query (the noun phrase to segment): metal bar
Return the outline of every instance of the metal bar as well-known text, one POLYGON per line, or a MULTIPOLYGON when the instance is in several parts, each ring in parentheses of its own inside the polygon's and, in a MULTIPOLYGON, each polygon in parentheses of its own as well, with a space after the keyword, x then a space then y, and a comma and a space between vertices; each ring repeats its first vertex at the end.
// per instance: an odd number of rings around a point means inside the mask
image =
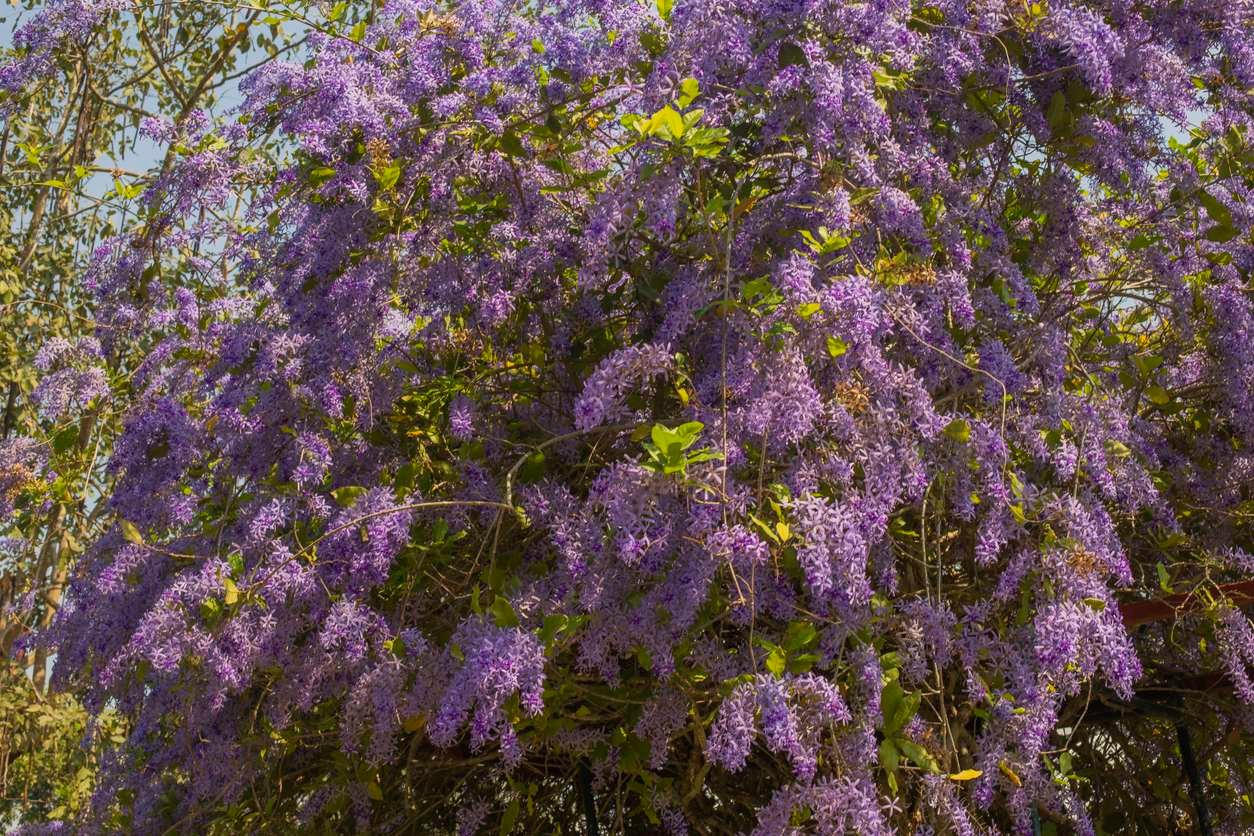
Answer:
MULTIPOLYGON (((1186 612, 1203 608, 1206 604, 1204 597, 1193 592, 1168 596, 1160 599, 1122 603, 1119 607, 1120 613, 1125 626, 1129 628, 1148 623, 1174 619, 1186 612)), ((1236 606, 1241 607, 1254 602, 1254 579, 1221 585, 1218 589, 1236 606)))
POLYGON ((596 812, 596 805, 592 790, 591 774, 586 762, 581 761, 578 766, 577 779, 585 815, 586 825, 586 836, 599 836, 599 831, 596 812))
POLYGON ((1191 736, 1184 722, 1177 722, 1176 728, 1184 770, 1189 780, 1189 793, 1196 812, 1198 830, 1201 836, 1212 836, 1213 833, 1208 809, 1205 798, 1202 779, 1195 758, 1191 741, 1191 736))

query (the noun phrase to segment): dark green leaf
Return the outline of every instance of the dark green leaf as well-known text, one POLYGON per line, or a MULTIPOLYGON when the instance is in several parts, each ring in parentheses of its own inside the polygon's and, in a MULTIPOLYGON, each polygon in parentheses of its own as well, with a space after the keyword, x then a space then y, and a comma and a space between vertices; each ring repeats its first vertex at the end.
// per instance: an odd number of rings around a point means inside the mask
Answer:
POLYGON ((490 608, 490 612, 496 625, 503 628, 516 627, 520 624, 518 617, 510 603, 504 596, 497 595, 490 608))

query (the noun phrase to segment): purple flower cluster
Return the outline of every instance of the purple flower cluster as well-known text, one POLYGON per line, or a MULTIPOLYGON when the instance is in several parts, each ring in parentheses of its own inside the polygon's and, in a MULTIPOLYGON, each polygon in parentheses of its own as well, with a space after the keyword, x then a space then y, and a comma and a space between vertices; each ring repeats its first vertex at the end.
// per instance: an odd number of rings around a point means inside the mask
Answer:
POLYGON ((18 27, 13 34, 12 46, 18 51, 18 57, 0 67, 0 91, 10 94, 11 98, 0 104, 0 118, 8 118, 17 95, 29 86, 46 80, 55 69, 58 52, 70 44, 81 45, 90 37, 106 15, 126 6, 126 0, 55 0, 44 6, 36 16, 18 27))
POLYGON ((449 643, 463 657, 448 684, 441 704, 430 725, 430 736, 437 745, 450 745, 464 726, 469 722, 471 747, 477 749, 490 741, 499 743, 506 762, 517 764, 524 754, 511 720, 503 710, 506 699, 517 694, 523 714, 534 716, 543 710, 544 663, 543 650, 533 635, 514 628, 502 629, 473 618, 462 624, 449 643))
POLYGON ((851 716, 839 692, 831 683, 816 675, 806 674, 798 676, 788 675, 781 679, 760 675, 736 687, 720 707, 718 715, 711 727, 705 753, 714 762, 734 772, 744 767, 760 726, 767 750, 787 756, 798 778, 807 779, 814 778, 820 738, 828 724, 850 721, 851 716))
POLYGON ((62 338, 54 338, 42 347, 33 363, 42 376, 31 396, 45 416, 54 421, 61 420, 72 412, 82 412, 94 400, 108 395, 109 389, 104 368, 100 364, 100 345, 93 338, 81 338, 74 344, 62 338))

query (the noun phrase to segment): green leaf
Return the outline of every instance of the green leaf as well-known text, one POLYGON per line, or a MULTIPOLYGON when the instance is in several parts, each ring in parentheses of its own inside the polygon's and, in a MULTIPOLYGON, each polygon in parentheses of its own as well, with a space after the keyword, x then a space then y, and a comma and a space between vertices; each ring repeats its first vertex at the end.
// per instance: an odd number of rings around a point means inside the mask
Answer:
POLYGON ((692 464, 723 459, 723 453, 707 448, 695 452, 690 454, 686 457, 686 463, 690 465, 692 464))
POLYGON ((335 176, 336 172, 334 168, 326 167, 314 167, 309 173, 309 181, 314 187, 318 187, 322 185, 330 179, 335 176))
POLYGON ((699 82, 694 77, 687 77, 682 80, 679 85, 680 94, 676 101, 680 108, 686 108, 699 95, 699 82))
POLYGON ((809 672, 820 660, 820 656, 815 653, 805 653, 789 657, 787 668, 787 672, 794 674, 803 674, 809 672))
POLYGON ((680 439, 684 449, 690 448, 696 441, 704 427, 703 423, 694 421, 682 424, 675 428, 675 433, 680 439))
POLYGON ((506 836, 513 833, 520 813, 520 802, 518 798, 514 798, 508 806, 505 811, 500 822, 499 832, 500 836, 506 836))
POLYGON ((364 38, 367 28, 367 24, 364 19, 353 26, 348 35, 349 39, 356 43, 360 43, 364 38))
POLYGON ((1145 390, 1147 398, 1152 402, 1159 405, 1164 405, 1171 402, 1172 398, 1169 392, 1161 386, 1155 385, 1151 385, 1145 390))
POLYGON ((881 68, 877 68, 872 71, 873 79, 877 87, 893 90, 900 88, 902 86, 901 77, 881 68))
POLYGON ((782 69, 792 66, 807 66, 808 62, 804 50, 797 43, 785 42, 780 45, 778 53, 779 67, 782 69))
POLYGON ((660 423, 655 423, 651 430, 651 438, 653 442, 666 458, 670 458, 672 450, 676 452, 682 450, 681 439, 678 434, 660 423))
POLYGON ((512 131, 507 131, 497 140, 497 149, 503 153, 512 156, 519 157, 523 157, 527 156, 527 151, 520 138, 517 134, 512 131))
POLYGON ((667 105, 662 108, 654 114, 650 121, 656 123, 661 130, 657 132, 668 138, 677 139, 681 138, 686 130, 683 118, 675 109, 667 105))
POLYGON ((71 449, 76 443, 79 433, 78 429, 75 425, 70 425, 61 430, 53 437, 52 446, 56 453, 64 453, 71 449))
POLYGON ((1204 190, 1200 190, 1197 195, 1200 202, 1208 214, 1218 225, 1230 228, 1234 226, 1232 214, 1228 207, 1222 202, 1204 190))
POLYGON ((1127 458, 1131 456, 1132 452, 1126 445, 1119 441, 1111 439, 1106 441, 1104 446, 1109 453, 1117 458, 1127 458))
POLYGON ((406 462, 398 468, 393 480, 393 486, 398 489, 405 490, 414 487, 417 471, 417 466, 412 462, 406 462))
POLYGON ((496 625, 503 628, 516 627, 521 623, 511 604, 504 596, 497 595, 490 608, 490 612, 496 625))
POLYGON ((383 801, 383 793, 381 788, 377 781, 372 780, 367 783, 366 787, 368 796, 375 801, 383 801))
POLYGON ((765 662, 766 669, 777 678, 782 676, 786 669, 787 665, 787 657, 782 647, 774 646, 770 651, 765 662))
POLYGON ((1165 592, 1172 593, 1173 589, 1169 572, 1162 561, 1156 563, 1155 568, 1160 589, 1165 592))
POLYGON ((780 543, 779 535, 764 521, 755 515, 749 514, 750 521, 756 526, 773 542, 780 543))
POLYGON ((114 189, 115 193, 124 199, 131 199, 138 196, 143 190, 143 185, 138 183, 127 185, 123 183, 119 178, 114 178, 114 189))
POLYGON ((331 496, 337 503, 343 507, 352 507, 367 491, 366 487, 353 485, 351 486, 344 486, 331 491, 331 496))
POLYGON ((542 644, 547 647, 551 645, 558 633, 566 629, 568 625, 569 621, 568 617, 559 614, 545 616, 539 635, 542 644))
POLYGON ((119 524, 124 539, 129 542, 136 545, 144 545, 144 539, 138 528, 128 520, 120 519, 119 524))
POLYGON ((900 759, 900 754, 893 740, 886 738, 879 744, 879 761, 881 766, 888 771, 893 772, 898 768, 900 759))
POLYGON ((1207 240, 1218 243, 1225 243, 1235 238, 1240 233, 1237 229, 1229 225, 1219 224, 1209 228, 1204 235, 1207 240))
POLYGON ((798 315, 803 319, 807 319, 811 317, 822 309, 821 305, 818 303, 805 303, 798 306, 797 311, 798 315))
POLYGON ((903 728, 916 716, 921 700, 921 695, 917 692, 905 692, 898 706, 894 717, 890 719, 889 728, 895 732, 903 728))
POLYGON ((225 604, 229 606, 236 604, 240 600, 240 595, 238 587, 233 579, 227 576, 224 580, 224 594, 223 599, 225 604))
POLYGON ((838 338, 829 336, 826 341, 826 348, 829 355, 833 358, 837 358, 848 352, 848 345, 842 340, 838 338))
POLYGON ((894 744, 905 756, 917 766, 930 772, 936 773, 940 771, 939 766, 934 758, 921 746, 911 741, 900 738, 894 738, 894 744))
POLYGON ((961 443, 970 442, 971 434, 969 423, 964 419, 958 418, 951 421, 944 429, 944 434, 951 439, 961 443))
POLYGON ((783 647, 792 652, 797 652, 812 645, 817 639, 817 630, 810 621, 792 621, 788 626, 783 641, 783 647))
POLYGON ((659 15, 663 21, 668 21, 673 10, 675 0, 655 0, 656 8, 659 15))
POLYGON ((894 716, 905 693, 898 681, 893 679, 882 687, 880 706, 885 728, 889 717, 894 716))
POLYGON ((766 277, 759 277, 748 281, 742 286, 742 293, 745 299, 749 301, 754 301, 761 297, 772 297, 776 292, 774 287, 766 277))
POLYGON ((1052 133, 1056 136, 1060 136, 1065 133, 1070 121, 1065 94, 1062 90, 1058 90, 1052 96, 1046 112, 1047 120, 1052 133))
POLYGON ((648 120, 637 114, 629 113, 620 117, 620 123, 626 128, 634 131, 641 137, 648 135, 648 120))
POLYGON ((897 680, 893 680, 884 687, 881 697, 881 712, 883 716, 883 731, 886 736, 893 736, 904 727, 916 714, 921 700, 921 695, 916 692, 905 692, 897 680))
POLYGON ((653 444, 657 451, 657 458, 664 473, 675 473, 684 470, 688 462, 710 460, 718 455, 710 453, 699 453, 686 459, 683 452, 693 446, 704 426, 701 422, 686 422, 673 430, 660 423, 654 424, 650 431, 653 444))
POLYGON ((1163 357, 1156 355, 1138 355, 1133 357, 1133 361, 1139 371, 1144 375, 1148 376, 1163 363, 1163 357))
POLYGON ((348 2, 337 2, 332 8, 328 14, 327 19, 332 22, 340 20, 348 9, 348 2))
POLYGON ((223 604, 218 598, 208 598, 201 603, 200 612, 202 618, 210 627, 217 623, 223 612, 223 604))
POLYGON ((401 172, 401 168, 399 163, 393 163, 385 167, 373 170, 372 174, 381 189, 386 192, 392 190, 399 179, 401 172))

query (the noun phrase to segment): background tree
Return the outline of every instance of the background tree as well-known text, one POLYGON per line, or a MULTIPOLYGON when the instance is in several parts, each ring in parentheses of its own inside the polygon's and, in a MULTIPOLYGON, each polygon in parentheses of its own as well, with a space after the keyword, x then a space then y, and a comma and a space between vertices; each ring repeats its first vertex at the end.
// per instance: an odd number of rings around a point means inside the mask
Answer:
POLYGON ((69 569, 85 543, 98 536, 106 522, 109 476, 104 467, 129 395, 129 373, 143 358, 141 346, 123 346, 104 359, 95 341, 94 299, 79 279, 96 245, 137 222, 137 197, 170 162, 163 147, 143 134, 144 121, 185 120, 199 112, 212 113, 237 104, 236 79, 253 65, 289 51, 301 43, 302 25, 249 9, 211 3, 108 4, 31 3, 4 22, 7 66, 0 75, 0 211, 4 229, 0 244, 0 402, 4 442, 20 438, 1 455, 6 537, 0 549, 0 654, 4 659, 0 715, 0 816, 63 817, 87 796, 92 755, 79 755, 85 715, 72 699, 45 695, 45 650, 10 655, 14 645, 31 627, 46 627, 56 611, 69 569))

